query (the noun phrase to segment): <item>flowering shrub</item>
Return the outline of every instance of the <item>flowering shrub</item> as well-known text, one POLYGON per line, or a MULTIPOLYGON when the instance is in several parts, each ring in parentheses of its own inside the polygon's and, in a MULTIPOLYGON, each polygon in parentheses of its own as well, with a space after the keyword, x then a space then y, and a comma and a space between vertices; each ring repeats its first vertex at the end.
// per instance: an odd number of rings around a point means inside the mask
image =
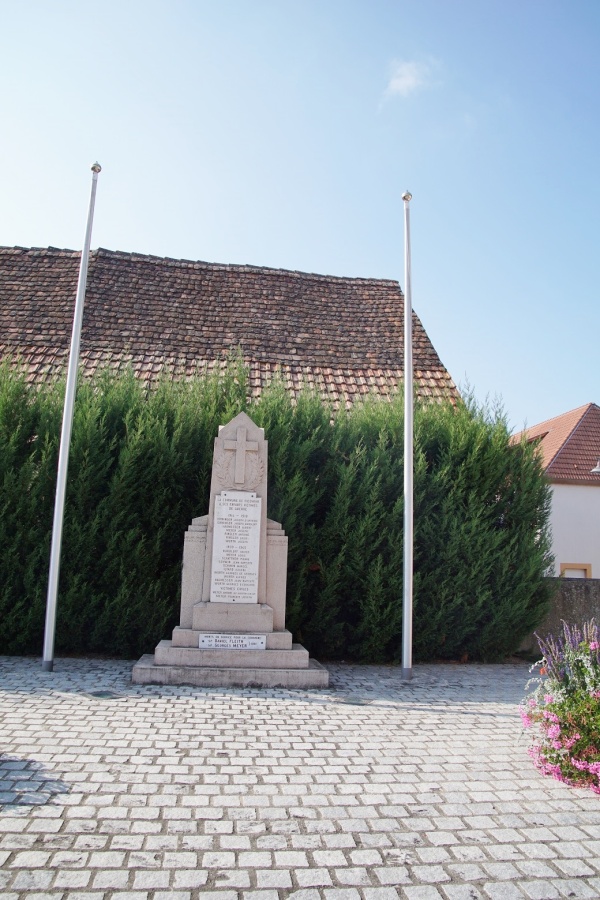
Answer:
POLYGON ((531 679, 528 685, 537 684, 536 689, 523 702, 519 708, 524 728, 534 728, 535 736, 529 751, 534 763, 539 770, 569 784, 590 788, 600 794, 600 639, 598 627, 593 619, 580 628, 563 622, 563 636, 557 639, 550 635, 544 641, 536 634, 543 658, 532 667, 532 671, 539 668, 540 677, 531 679))

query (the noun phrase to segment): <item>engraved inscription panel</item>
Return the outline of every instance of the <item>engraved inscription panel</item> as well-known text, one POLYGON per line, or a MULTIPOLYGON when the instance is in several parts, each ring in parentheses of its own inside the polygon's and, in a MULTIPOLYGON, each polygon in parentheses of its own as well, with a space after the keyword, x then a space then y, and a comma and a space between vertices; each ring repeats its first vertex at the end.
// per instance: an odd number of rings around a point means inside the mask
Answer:
POLYGON ((199 637, 199 648, 201 649, 254 650, 264 650, 266 647, 266 635, 251 634, 209 633, 202 633, 199 637))
POLYGON ((210 598, 211 602, 237 603, 258 603, 258 584, 261 510, 262 501, 254 492, 234 491, 224 491, 215 496, 211 587, 210 598))

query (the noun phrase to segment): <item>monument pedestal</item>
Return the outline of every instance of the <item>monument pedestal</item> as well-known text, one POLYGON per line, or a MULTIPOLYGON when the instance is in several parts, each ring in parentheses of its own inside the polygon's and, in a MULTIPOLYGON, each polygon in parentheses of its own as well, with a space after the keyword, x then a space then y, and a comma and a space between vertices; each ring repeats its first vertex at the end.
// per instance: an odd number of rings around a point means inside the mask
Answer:
POLYGON ((133 683, 188 684, 196 686, 318 688, 328 687, 329 673, 301 645, 292 643, 292 634, 285 629, 285 609, 287 566, 287 538, 280 524, 267 519, 267 445, 263 429, 257 427, 244 412, 220 429, 215 444, 209 514, 192 520, 185 537, 183 560, 180 625, 173 630, 172 639, 160 641, 153 655, 144 655, 133 667, 133 683))
POLYGON ((230 604, 201 601, 193 606, 193 628, 178 626, 173 631, 171 640, 163 640, 157 646, 154 653, 143 656, 133 668, 133 683, 186 684, 197 686, 250 687, 323 688, 328 686, 329 673, 321 664, 310 658, 307 649, 292 641, 292 634, 286 629, 273 631, 273 609, 266 604, 230 604))

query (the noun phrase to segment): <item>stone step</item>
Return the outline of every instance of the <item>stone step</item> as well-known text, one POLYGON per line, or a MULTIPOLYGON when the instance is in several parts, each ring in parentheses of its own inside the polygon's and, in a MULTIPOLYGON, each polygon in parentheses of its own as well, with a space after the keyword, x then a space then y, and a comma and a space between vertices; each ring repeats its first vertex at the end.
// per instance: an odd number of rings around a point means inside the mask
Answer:
POLYGON ((213 633, 252 633, 265 634, 273 631, 273 609, 266 604, 247 603, 198 602, 194 605, 192 613, 192 630, 213 633))
POLYGON ((171 641, 163 640, 156 646, 154 658, 157 665, 192 667, 234 668, 255 667, 265 669, 294 669, 309 668, 309 655, 307 650, 299 644, 292 644, 292 650, 244 650, 204 649, 173 646, 171 641))
POLYGON ((249 667, 232 668, 228 667, 195 667, 171 665, 157 665, 153 656, 149 654, 143 656, 133 668, 132 679, 135 684, 189 685, 200 687, 252 687, 306 689, 322 689, 329 686, 329 671, 315 660, 310 658, 308 668, 273 669, 249 667))
MULTIPOLYGON (((177 626, 172 633, 172 647, 188 647, 197 649, 199 646, 199 639, 201 634, 206 633, 206 631, 199 631, 192 629, 188 629, 177 626)), ((276 632, 266 633, 266 649, 273 650, 290 650, 292 647, 292 635, 290 631, 285 630, 280 632, 276 632)))

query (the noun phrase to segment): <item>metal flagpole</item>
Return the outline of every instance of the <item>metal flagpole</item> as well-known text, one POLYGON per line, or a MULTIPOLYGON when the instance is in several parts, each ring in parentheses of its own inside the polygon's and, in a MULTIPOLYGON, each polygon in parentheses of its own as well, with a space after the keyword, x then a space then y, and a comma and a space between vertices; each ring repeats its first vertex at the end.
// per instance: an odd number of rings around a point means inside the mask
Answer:
POLYGON ((411 273, 410 235, 410 220, 409 203, 413 196, 406 190, 402 196, 404 203, 405 244, 405 290, 404 313, 404 543, 403 566, 403 623, 402 676, 403 680, 410 680, 412 676, 412 624, 413 602, 413 361, 412 328, 411 273))
POLYGON ((72 332, 60 444, 55 502, 46 611, 42 669, 52 672, 54 661, 54 645, 57 597, 66 484, 78 366, 81 328, 85 295, 90 244, 98 174, 102 167, 96 162, 92 166, 92 182, 87 224, 80 265, 72 332))

